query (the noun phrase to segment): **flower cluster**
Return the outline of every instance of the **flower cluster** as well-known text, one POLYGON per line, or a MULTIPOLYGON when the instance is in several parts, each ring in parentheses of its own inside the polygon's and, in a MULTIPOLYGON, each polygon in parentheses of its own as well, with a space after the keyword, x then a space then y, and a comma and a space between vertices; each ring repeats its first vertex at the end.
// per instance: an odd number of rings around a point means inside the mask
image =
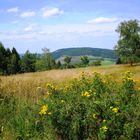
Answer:
POLYGON ((85 72, 83 71, 81 71, 80 75, 83 76, 85 75, 85 72))
POLYGON ((86 97, 90 97, 91 96, 89 92, 85 91, 87 92, 82 93, 82 95, 80 96, 86 97))
POLYGON ((131 77, 127 77, 127 80, 130 81, 136 81, 131 77))
POLYGON ((48 109, 48 105, 43 105, 41 108, 40 112, 38 113, 41 115, 43 115, 47 114, 48 109))
POLYGON ((118 113, 119 109, 119 107, 114 107, 116 108, 112 108, 112 110, 114 113, 118 113))
POLYGON ((102 130, 100 131, 107 132, 108 129, 107 126, 103 126, 99 129, 102 130))
POLYGON ((95 114, 93 114, 93 118, 96 119, 97 119, 97 115, 95 114))
POLYGON ((47 89, 55 90, 56 89, 52 84, 48 83, 46 85, 47 89))

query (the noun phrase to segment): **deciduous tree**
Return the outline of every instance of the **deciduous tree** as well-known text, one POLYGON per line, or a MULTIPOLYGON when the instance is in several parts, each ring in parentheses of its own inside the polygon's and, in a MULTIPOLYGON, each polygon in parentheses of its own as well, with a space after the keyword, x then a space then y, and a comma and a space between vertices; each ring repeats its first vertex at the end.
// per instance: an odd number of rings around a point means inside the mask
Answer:
POLYGON ((82 62, 83 65, 87 66, 89 63, 89 61, 88 56, 81 56, 81 58, 80 58, 82 62))
POLYGON ((116 44, 115 49, 117 53, 118 57, 126 63, 130 63, 131 67, 133 64, 133 63, 138 62, 140 59, 140 29, 139 22, 136 20, 129 20, 131 21, 127 21, 121 22, 116 31, 119 33, 119 39, 117 45, 116 44))

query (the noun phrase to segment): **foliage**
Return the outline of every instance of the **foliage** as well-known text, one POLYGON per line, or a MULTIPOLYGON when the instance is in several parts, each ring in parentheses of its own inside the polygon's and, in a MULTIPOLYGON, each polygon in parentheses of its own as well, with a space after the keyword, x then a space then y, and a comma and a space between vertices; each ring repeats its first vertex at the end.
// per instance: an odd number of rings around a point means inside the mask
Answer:
POLYGON ((120 58, 117 58, 116 63, 117 64, 122 64, 122 62, 120 58))
POLYGON ((6 95, 1 95, 0 98, 0 139, 6 138, 10 130, 10 139, 16 140, 15 139, 19 140, 30 139, 41 139, 44 137, 50 139, 51 134, 48 135, 48 132, 51 131, 49 127, 44 127, 42 123, 42 120, 39 119, 39 115, 36 115, 37 113, 36 107, 32 105, 29 103, 27 103, 23 100, 17 100, 14 96, 6 95))
POLYGON ((125 73, 122 83, 117 83, 111 76, 103 77, 99 73, 94 73, 94 76, 91 78, 83 72, 81 74, 81 78, 75 79, 67 85, 63 86, 63 88, 57 88, 50 84, 47 85, 48 92, 46 96, 42 101, 42 105, 41 109, 40 118, 44 120, 44 126, 46 121, 51 121, 50 125, 52 125, 55 131, 56 135, 58 135, 61 139, 68 140, 74 139, 75 140, 82 139, 80 140, 89 139, 116 139, 114 140, 123 139, 138 139, 139 135, 140 135, 139 131, 140 127, 139 122, 139 102, 138 98, 140 91, 135 88, 135 80, 131 77, 131 73, 129 71, 125 73), (47 109, 42 109, 43 106, 47 106, 47 109))
POLYGON ((88 56, 81 56, 81 58, 80 58, 82 62, 83 65, 87 66, 89 63, 89 61, 88 56))
POLYGON ((101 60, 95 60, 97 61, 93 61, 92 64, 94 66, 100 66, 101 64, 101 60))
POLYGON ((0 43, 0 62, 1 60, 0 69, 0 73, 3 74, 15 74, 19 72, 20 72, 20 57, 18 53, 14 47, 13 46, 12 51, 9 49, 5 49, 2 43, 0 43))
POLYGON ((136 20, 129 20, 131 21, 127 21, 121 22, 116 31, 120 34, 120 38, 118 42, 118 43, 115 48, 118 55, 123 61, 131 64, 132 65, 134 64, 132 63, 139 61, 140 59, 140 29, 139 22, 136 20))
POLYGON ((32 54, 28 51, 26 51, 26 52, 22 58, 21 61, 21 71, 24 72, 34 72, 35 70, 36 54, 32 54))
MULTIPOLYGON (((44 51, 47 49, 42 49, 44 50, 42 55, 39 55, 31 53, 28 50, 21 58, 20 56, 14 47, 13 47, 11 51, 8 47, 6 50, 1 42, 0 43, 0 62, 1 60, 0 67, 0 74, 3 75, 3 74, 7 75, 21 73, 28 72, 32 72, 39 71, 48 70, 56 68, 56 64, 54 58, 53 60, 52 53, 44 51)), ((57 66, 57 68, 59 67, 60 69, 60 62, 57 66)))
POLYGON ((62 65, 60 61, 59 60, 56 64, 56 69, 62 68, 62 65))
POLYGON ((10 74, 14 74, 19 73, 21 69, 20 68, 20 57, 18 53, 14 47, 11 52, 9 51, 11 50, 7 49, 7 61, 8 59, 7 64, 7 73, 10 74))
POLYGON ((6 55, 6 51, 2 43, 0 41, 0 71, 2 74, 7 72, 5 71, 6 69, 6 59, 5 61, 6 55))
POLYGON ((64 59, 64 61, 67 69, 69 67, 72 57, 66 56, 64 59))
POLYGON ((36 61, 35 68, 36 66, 36 71, 40 71, 54 69, 56 66, 55 60, 53 59, 52 55, 48 49, 46 51, 46 47, 44 50, 43 48, 43 53, 36 61))

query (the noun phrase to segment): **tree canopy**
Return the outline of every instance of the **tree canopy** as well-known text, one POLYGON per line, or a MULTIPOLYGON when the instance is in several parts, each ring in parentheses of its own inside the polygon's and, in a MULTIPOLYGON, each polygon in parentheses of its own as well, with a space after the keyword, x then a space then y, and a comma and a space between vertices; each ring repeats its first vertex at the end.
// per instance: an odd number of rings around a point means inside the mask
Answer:
POLYGON ((88 56, 81 56, 81 58, 80 58, 82 62, 82 64, 87 66, 89 63, 89 61, 88 56))
POLYGON ((116 31, 119 33, 119 39, 117 45, 116 44, 115 49, 119 58, 125 63, 131 63, 129 64, 133 65, 133 63, 138 62, 140 59, 140 29, 139 22, 136 20, 132 20, 128 21, 125 21, 120 23, 116 31))
POLYGON ((64 59, 64 61, 67 69, 69 67, 72 57, 66 56, 64 59))

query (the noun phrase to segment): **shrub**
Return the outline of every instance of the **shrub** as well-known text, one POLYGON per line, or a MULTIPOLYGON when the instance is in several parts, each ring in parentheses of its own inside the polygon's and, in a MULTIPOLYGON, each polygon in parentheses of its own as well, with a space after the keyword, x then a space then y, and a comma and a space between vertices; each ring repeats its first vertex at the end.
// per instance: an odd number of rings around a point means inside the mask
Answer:
POLYGON ((100 66, 101 64, 101 60, 95 60, 97 61, 93 61, 91 65, 96 66, 100 66))
POLYGON ((135 89, 135 81, 131 76, 130 72, 126 72, 122 82, 120 83, 116 82, 112 76, 104 77, 98 73, 94 73, 92 78, 86 74, 82 72, 81 77, 73 80, 68 84, 63 87, 56 88, 52 85, 48 84, 47 87, 48 91, 47 96, 42 102, 42 106, 46 105, 46 109, 42 110, 43 108, 39 111, 45 111, 41 114, 39 113, 40 119, 44 121, 44 126, 46 121, 50 126, 52 126, 57 136, 61 137, 61 139, 68 140, 72 140, 99 139, 109 139, 107 140, 114 139, 116 140, 121 139, 138 139, 140 135, 139 114, 139 104, 138 97, 139 91, 135 89))

